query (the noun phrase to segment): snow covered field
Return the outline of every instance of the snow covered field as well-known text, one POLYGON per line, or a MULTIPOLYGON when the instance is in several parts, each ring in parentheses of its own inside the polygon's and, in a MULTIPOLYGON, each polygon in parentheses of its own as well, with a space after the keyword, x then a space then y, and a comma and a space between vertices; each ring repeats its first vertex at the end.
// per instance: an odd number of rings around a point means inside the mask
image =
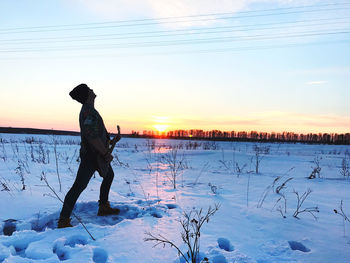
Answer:
POLYGON ((97 217, 99 189, 101 179, 97 173, 79 199, 74 212, 79 217, 96 240, 94 241, 74 217, 72 221, 74 228, 56 229, 57 220, 62 205, 42 179, 45 175, 49 184, 62 199, 73 184, 78 166, 79 137, 69 136, 22 135, 0 134, 0 262, 122 262, 133 263, 137 262, 154 263, 182 262, 175 248, 161 245, 153 248, 156 243, 143 241, 147 236, 145 232, 163 236, 172 241, 186 254, 187 250, 181 238, 183 213, 202 208, 205 213, 210 205, 220 204, 220 208, 201 229, 199 261, 206 257, 212 263, 239 262, 256 262, 260 263, 277 262, 350 262, 350 223, 334 212, 334 208, 340 213, 341 199, 344 214, 350 217, 350 179, 342 174, 349 166, 350 146, 287 144, 263 144, 236 142, 222 142, 132 139, 124 138, 117 144, 112 165, 116 176, 110 193, 110 204, 121 209, 119 216, 97 217), (312 190, 297 212, 298 194, 301 201, 308 189, 312 190), (306 179, 315 170, 315 179, 306 179), (58 175, 62 186, 61 192, 58 175))

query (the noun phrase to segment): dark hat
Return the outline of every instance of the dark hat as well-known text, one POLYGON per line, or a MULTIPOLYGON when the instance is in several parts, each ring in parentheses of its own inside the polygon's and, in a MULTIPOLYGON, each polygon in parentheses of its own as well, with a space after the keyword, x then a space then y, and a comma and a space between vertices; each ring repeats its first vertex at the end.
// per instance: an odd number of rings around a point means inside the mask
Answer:
POLYGON ((90 90, 88 86, 85 84, 81 84, 77 86, 68 94, 73 98, 73 99, 83 104, 84 104, 88 97, 89 90, 90 90))

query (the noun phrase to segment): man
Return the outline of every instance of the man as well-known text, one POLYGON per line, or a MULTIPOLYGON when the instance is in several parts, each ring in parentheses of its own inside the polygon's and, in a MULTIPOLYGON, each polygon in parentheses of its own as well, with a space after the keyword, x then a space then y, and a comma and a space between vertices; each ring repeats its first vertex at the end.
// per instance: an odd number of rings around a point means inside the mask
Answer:
MULTIPOLYGON (((94 103, 96 96, 92 89, 91 89, 85 84, 80 84, 69 93, 72 98, 83 104, 79 116, 79 121, 81 132, 81 144, 80 155, 81 161, 74 184, 68 192, 65 198, 58 223, 58 228, 72 227, 70 220, 70 216, 77 200, 81 193, 87 186, 89 181, 94 173, 98 168, 98 163, 97 161, 98 155, 103 156, 104 160, 109 163, 114 159, 108 149, 109 141, 109 135, 105 127, 101 117, 94 107, 94 103)), ((100 189, 100 198, 99 203, 98 216, 110 215, 119 213, 119 209, 110 207, 108 200, 108 196, 112 182, 114 177, 114 173, 110 164, 109 164, 107 173, 104 177, 100 189)), ((120 140, 120 135, 116 135, 119 136, 118 141, 120 140)))

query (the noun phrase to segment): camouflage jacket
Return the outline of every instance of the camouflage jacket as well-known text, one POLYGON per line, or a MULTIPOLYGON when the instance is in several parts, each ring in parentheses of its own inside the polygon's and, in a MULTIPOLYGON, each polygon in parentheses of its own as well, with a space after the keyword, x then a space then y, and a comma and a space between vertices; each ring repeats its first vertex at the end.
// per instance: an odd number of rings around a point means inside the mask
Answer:
POLYGON ((80 113, 79 117, 79 121, 81 133, 81 145, 80 154, 81 158, 86 157, 91 158, 95 158, 97 155, 97 151, 90 145, 88 141, 95 138, 100 138, 104 144, 104 145, 108 146, 109 135, 106 129, 102 118, 93 106, 88 104, 83 104, 80 113))

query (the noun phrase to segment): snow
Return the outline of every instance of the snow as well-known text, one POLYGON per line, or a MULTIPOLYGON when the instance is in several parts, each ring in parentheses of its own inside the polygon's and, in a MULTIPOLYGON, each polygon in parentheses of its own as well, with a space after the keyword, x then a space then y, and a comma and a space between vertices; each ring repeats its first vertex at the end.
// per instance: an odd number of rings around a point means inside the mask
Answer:
POLYGON ((101 180, 97 172, 79 198, 74 211, 95 239, 91 238, 76 218, 72 217, 73 228, 57 229, 57 221, 62 204, 41 179, 43 174, 62 200, 73 183, 79 163, 78 158, 80 138, 75 136, 26 135, 18 134, 0 134, 0 262, 93 262, 97 263, 112 262, 145 262, 149 263, 168 262, 185 262, 173 247, 161 245, 154 247, 155 242, 145 242, 146 232, 163 236, 172 241, 186 254, 187 248, 181 239, 181 226, 178 220, 183 218, 183 213, 220 204, 220 208, 201 229, 199 260, 206 258, 212 263, 238 262, 242 263, 303 262, 350 262, 350 223, 334 212, 343 200, 343 212, 350 216, 350 179, 341 175, 340 171, 343 158, 349 158, 350 146, 289 144, 260 144, 240 142, 220 142, 168 140, 154 140, 123 138, 117 145, 112 165, 115 175, 110 194, 111 205, 122 210, 118 216, 97 217, 99 189, 101 180), (300 208, 317 208, 320 212, 298 214, 298 219, 293 217, 297 204, 297 191, 300 197, 309 187, 312 191, 300 208), (176 190, 171 180, 171 165, 166 162, 166 157, 177 148, 177 162, 182 161, 177 171, 176 190), (259 174, 255 174, 256 154, 254 150, 255 145, 269 148, 269 153, 260 155, 259 174), (307 179, 315 166, 315 157, 320 159, 321 178, 307 179), (54 152, 55 144, 57 150, 58 170, 62 185, 60 193, 54 152), (276 193, 276 188, 286 181, 286 187, 280 190, 286 200, 286 209, 283 197, 276 193))

